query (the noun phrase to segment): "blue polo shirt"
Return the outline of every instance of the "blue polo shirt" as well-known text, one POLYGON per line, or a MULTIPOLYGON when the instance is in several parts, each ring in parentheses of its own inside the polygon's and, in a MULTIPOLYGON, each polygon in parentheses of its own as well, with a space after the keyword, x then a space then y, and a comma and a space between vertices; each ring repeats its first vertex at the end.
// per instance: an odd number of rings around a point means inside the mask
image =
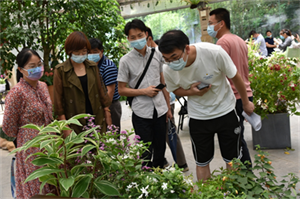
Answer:
POLYGON ((104 55, 103 55, 101 59, 98 64, 98 67, 101 75, 106 86, 113 84, 115 84, 115 90, 113 98, 113 100, 117 100, 121 97, 120 96, 118 92, 118 84, 117 79, 118 73, 118 69, 115 64, 104 55))
MULTIPOLYGON (((274 45, 274 41, 273 37, 271 38, 266 37, 265 39, 266 40, 264 41, 269 43, 267 44, 274 45)), ((274 50, 274 48, 271 48, 267 47, 268 55, 269 57, 274 50)))

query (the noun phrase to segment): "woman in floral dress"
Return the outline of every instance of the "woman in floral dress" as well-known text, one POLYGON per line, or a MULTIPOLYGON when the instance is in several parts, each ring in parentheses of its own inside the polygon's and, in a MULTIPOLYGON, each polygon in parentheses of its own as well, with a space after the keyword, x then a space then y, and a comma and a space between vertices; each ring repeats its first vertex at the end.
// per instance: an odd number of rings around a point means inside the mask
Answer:
MULTIPOLYGON (((48 125, 52 119, 52 105, 47 86, 44 82, 40 82, 39 80, 43 74, 44 67, 40 57, 36 52, 30 49, 24 49, 17 55, 18 73, 23 75, 19 83, 12 88, 8 94, 5 101, 5 109, 3 123, 3 131, 10 137, 16 137, 17 141, 17 147, 21 147, 23 144, 37 136, 39 132, 33 129, 21 128, 23 126, 30 123, 36 124, 37 126, 48 125)), ((33 156, 26 160, 29 155, 41 151, 37 148, 30 148, 26 151, 17 152, 16 157, 16 198, 23 199, 29 198, 39 193, 41 184, 37 178, 24 184, 25 179, 34 171, 41 167, 36 166, 31 163, 34 158, 33 156)), ((49 193, 50 191, 49 185, 46 184, 43 190, 43 194, 49 193)))

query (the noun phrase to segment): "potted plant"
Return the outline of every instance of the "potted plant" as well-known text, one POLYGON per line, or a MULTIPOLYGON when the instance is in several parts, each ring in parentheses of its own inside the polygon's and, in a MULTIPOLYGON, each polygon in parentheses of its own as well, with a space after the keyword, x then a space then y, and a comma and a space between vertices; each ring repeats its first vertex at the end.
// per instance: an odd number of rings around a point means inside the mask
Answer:
POLYGON ((297 58, 287 58, 284 54, 275 52, 269 57, 262 57, 258 55, 257 47, 250 43, 249 48, 249 80, 251 83, 251 87, 253 91, 253 102, 255 106, 254 112, 262 117, 262 128, 257 133, 252 130, 253 140, 253 146, 259 143, 262 148, 282 148, 291 147, 289 116, 291 114, 300 115, 300 113, 296 107, 300 101, 300 69, 296 66, 299 61, 297 58))
POLYGON ((4 92, 6 89, 6 84, 4 76, 5 75, 1 75, 0 78, 0 92, 4 92))
POLYGON ((53 77, 54 75, 52 67, 50 71, 51 72, 45 72, 41 78, 40 81, 42 81, 46 83, 48 87, 48 89, 52 103, 54 103, 54 100, 53 96, 54 98, 53 87, 53 77))

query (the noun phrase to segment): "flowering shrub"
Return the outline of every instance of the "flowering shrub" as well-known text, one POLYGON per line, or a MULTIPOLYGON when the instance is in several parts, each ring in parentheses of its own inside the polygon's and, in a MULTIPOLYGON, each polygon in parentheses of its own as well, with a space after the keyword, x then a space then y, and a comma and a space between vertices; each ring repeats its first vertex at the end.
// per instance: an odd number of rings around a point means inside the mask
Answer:
POLYGON ((42 81, 46 83, 48 87, 49 86, 53 85, 53 78, 54 72, 53 74, 53 70, 52 67, 50 72, 44 72, 44 74, 40 79, 40 81, 42 81))
POLYGON ((236 159, 231 162, 233 169, 231 170, 221 168, 218 172, 217 170, 213 173, 211 178, 204 183, 200 182, 195 183, 198 185, 198 190, 194 192, 193 198, 255 198, 293 198, 295 199, 300 196, 300 193, 297 193, 295 189, 297 183, 300 181, 298 175, 297 177, 294 173, 290 173, 284 178, 288 178, 288 180, 283 179, 280 183, 276 180, 277 176, 274 173, 271 160, 267 158, 268 153, 260 150, 257 145, 258 154, 255 155, 254 167, 249 170, 246 167, 240 160, 236 159))
POLYGON ((300 59, 294 58, 286 58, 283 54, 274 52, 271 56, 266 58, 260 57, 257 53, 257 48, 250 45, 249 49, 249 72, 250 70, 249 78, 253 92, 253 102, 255 105, 255 112, 263 118, 268 114, 279 113, 289 113, 293 114, 300 115, 297 111, 296 106, 300 101, 300 69, 296 66, 300 59))
POLYGON ((0 78, 0 84, 6 84, 4 75, 1 75, 0 78))

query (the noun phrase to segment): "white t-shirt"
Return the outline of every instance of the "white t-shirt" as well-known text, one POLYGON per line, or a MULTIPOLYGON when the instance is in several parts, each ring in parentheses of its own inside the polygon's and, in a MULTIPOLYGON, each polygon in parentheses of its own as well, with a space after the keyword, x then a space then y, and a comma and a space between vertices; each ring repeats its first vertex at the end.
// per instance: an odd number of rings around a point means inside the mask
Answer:
POLYGON ((172 92, 179 88, 189 89, 192 84, 199 81, 212 85, 210 90, 202 96, 188 96, 188 113, 191 118, 196 119, 205 120, 217 118, 226 114, 233 110, 235 107, 236 99, 232 90, 229 82, 226 77, 232 78, 236 75, 237 71, 236 67, 225 50, 220 46, 204 42, 191 45, 196 47, 197 54, 194 63, 180 71, 175 71, 165 64, 163 69, 168 92, 172 92))

